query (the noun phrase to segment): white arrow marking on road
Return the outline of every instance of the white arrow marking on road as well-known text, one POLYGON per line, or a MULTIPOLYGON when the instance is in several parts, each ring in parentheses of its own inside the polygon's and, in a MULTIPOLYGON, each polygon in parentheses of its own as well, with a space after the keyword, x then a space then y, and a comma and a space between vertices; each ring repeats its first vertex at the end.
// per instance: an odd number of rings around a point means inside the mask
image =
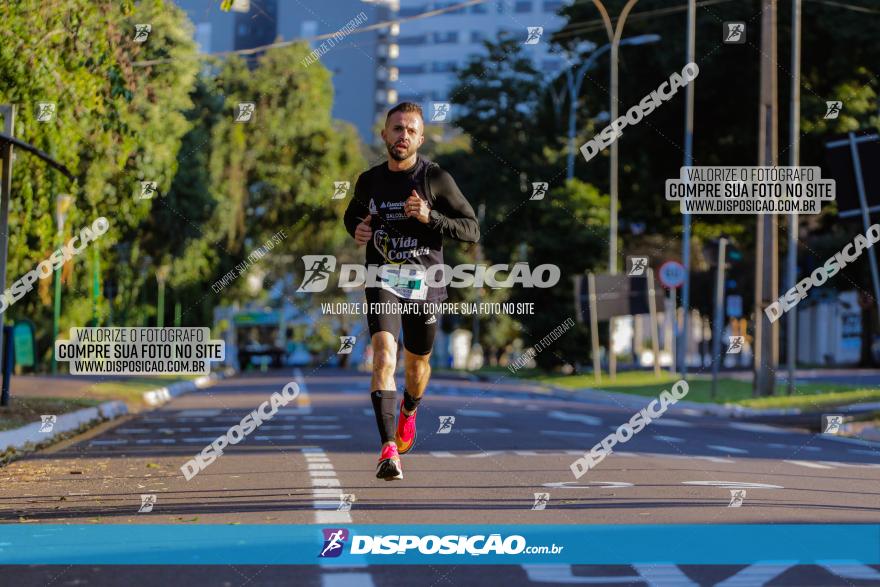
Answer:
POLYGON ((464 409, 458 409, 457 414, 465 416, 480 417, 498 418, 502 417, 502 414, 496 411, 486 410, 464 409))
POLYGON ((655 435, 651 437, 656 440, 665 442, 674 443, 680 443, 684 442, 684 439, 676 437, 661 435, 655 435))
POLYGON ((587 425, 594 426, 602 425, 602 420, 596 417, 583 414, 570 413, 559 411, 552 411, 546 415, 550 418, 566 421, 582 422, 587 425))
POLYGON ((620 488, 633 487, 635 484, 623 482, 589 482, 586 484, 580 484, 576 481, 567 481, 565 482, 555 482, 542 484, 543 487, 561 489, 588 489, 593 486, 597 486, 600 488, 620 488))
POLYGON ((744 482, 726 481, 685 481, 681 484, 690 485, 720 487, 728 489, 784 489, 784 487, 776 485, 757 483, 744 482))
POLYGON ((721 445, 707 445, 707 448, 718 451, 722 452, 738 454, 748 454, 748 450, 733 447, 729 447, 721 445))
POLYGON ((810 468, 823 469, 833 469, 834 467, 808 461, 796 460, 783 460, 783 462, 810 468))

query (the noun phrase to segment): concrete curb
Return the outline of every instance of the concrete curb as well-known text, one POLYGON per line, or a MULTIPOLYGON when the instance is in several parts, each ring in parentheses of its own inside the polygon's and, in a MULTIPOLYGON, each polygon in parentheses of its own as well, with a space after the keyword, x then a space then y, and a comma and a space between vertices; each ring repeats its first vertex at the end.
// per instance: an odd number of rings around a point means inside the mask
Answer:
POLYGON ((148 391, 143 393, 143 401, 148 405, 152 407, 156 407, 160 406, 174 398, 185 393, 209 387, 221 380, 234 374, 235 370, 230 367, 221 372, 218 372, 192 380, 179 382, 168 386, 148 391))
POLYGON ((0 453, 12 448, 19 449, 24 448, 29 444, 36 445, 43 444, 62 434, 79 429, 83 425, 95 421, 109 420, 127 414, 129 409, 121 399, 102 403, 97 406, 59 415, 50 432, 40 432, 42 422, 36 422, 16 429, 0 432, 0 453))

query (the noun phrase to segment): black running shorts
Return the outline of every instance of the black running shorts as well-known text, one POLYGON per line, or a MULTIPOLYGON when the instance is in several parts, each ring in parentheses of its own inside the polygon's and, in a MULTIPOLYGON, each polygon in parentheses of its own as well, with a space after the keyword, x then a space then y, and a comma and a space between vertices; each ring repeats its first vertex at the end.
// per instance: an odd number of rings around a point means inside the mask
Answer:
POLYGON ((366 293, 368 325, 371 337, 377 332, 384 331, 391 333, 396 343, 402 326, 403 330, 403 343, 406 350, 417 355, 428 355, 432 350, 438 322, 438 317, 433 314, 426 313, 429 302, 424 300, 410 300, 400 298, 390 291, 379 288, 366 288, 366 293), (390 308, 403 311, 385 311, 390 308))

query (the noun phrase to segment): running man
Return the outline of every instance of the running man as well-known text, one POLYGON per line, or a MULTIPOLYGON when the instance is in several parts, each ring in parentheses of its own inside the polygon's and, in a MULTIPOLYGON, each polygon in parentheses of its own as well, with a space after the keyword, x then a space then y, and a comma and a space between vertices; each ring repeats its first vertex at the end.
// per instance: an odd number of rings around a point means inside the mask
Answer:
POLYGON ((424 278, 427 267, 443 263, 443 236, 470 243, 479 240, 479 226, 473 210, 449 174, 416 153, 424 141, 424 122, 422 110, 417 104, 404 102, 389 110, 382 134, 388 154, 387 161, 361 174, 356 183, 353 197, 344 215, 345 227, 359 245, 366 245, 366 264, 379 267, 380 287, 366 287, 367 316, 373 354, 371 398, 382 445, 376 476, 384 480, 403 479, 399 455, 410 451, 416 439, 416 413, 430 376, 429 360, 437 327, 437 316, 427 312, 426 304, 444 301, 447 296, 446 287, 428 287, 424 278), (395 427, 396 394, 395 374, 398 338, 402 326, 403 332, 405 387, 395 427), (389 308, 395 308, 390 312, 378 312, 389 308))

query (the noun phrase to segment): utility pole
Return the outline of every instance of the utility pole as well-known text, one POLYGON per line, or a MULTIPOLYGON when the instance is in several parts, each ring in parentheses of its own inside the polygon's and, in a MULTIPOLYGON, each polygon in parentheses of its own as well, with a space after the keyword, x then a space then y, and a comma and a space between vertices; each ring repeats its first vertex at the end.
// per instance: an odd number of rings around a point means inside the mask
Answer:
MULTIPOLYGON (((792 71, 790 117, 790 134, 789 138, 790 160, 789 165, 794 166, 799 166, 800 104, 801 16, 802 0, 792 0, 792 38, 791 51, 792 71)), ((796 335, 797 323, 797 313, 795 305, 788 312, 786 318, 786 339, 787 345, 786 356, 788 369, 787 394, 792 395, 794 391, 797 347, 796 335)), ((786 291, 795 285, 797 278, 797 248, 799 229, 798 214, 795 210, 789 217, 786 283, 786 291)))
MULTIPOLYGON (((683 313, 682 332, 678 341, 679 347, 678 353, 682 379, 686 378, 687 372, 687 355, 690 338, 690 330, 689 317, 690 277, 691 219, 690 214, 684 213, 683 218, 682 261, 685 273, 682 289, 682 299, 681 303, 683 313)), ((693 165, 694 90, 694 83, 689 83, 686 88, 685 136, 684 141, 684 166, 688 167, 693 165)), ((688 0, 687 48, 687 63, 695 62, 696 4, 696 0, 688 0)), ((673 315, 673 320, 677 320, 677 315, 673 315)))
MULTIPOLYGON (((757 217, 756 267, 755 282, 755 344, 753 395, 757 397, 773 395, 775 388, 775 369, 778 363, 778 322, 771 323, 765 314, 764 309, 778 297, 778 217, 774 214, 762 214, 757 217)), ((777 0, 762 0, 761 49, 759 123, 759 166, 776 166, 778 162, 778 118, 777 47, 777 0)))

